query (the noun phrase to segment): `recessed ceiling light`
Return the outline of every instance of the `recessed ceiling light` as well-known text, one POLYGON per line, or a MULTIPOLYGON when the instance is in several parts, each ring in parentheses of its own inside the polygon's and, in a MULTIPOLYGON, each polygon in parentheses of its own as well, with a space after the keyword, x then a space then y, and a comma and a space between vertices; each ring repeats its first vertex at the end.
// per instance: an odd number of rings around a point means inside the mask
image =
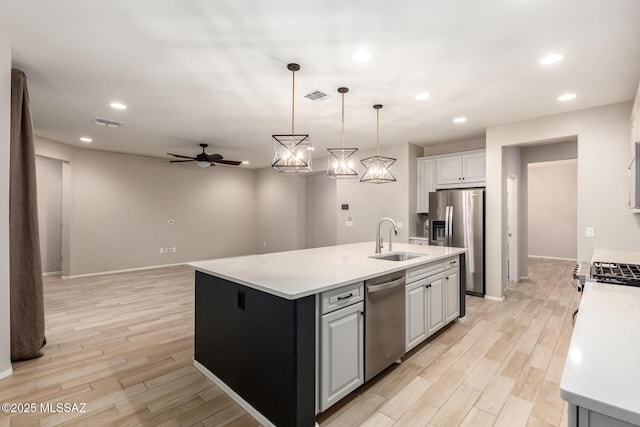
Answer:
POLYGON ((250 162, 248 161, 242 161, 241 164, 246 165, 250 164, 250 162))
POLYGON ((352 57, 353 61, 360 63, 363 63, 368 61, 371 59, 372 55, 370 51, 364 48, 359 48, 353 53, 352 57))
POLYGON ((547 55, 540 60, 540 64, 545 65, 553 64, 558 62, 562 60, 564 55, 556 53, 555 53, 547 55))
POLYGON ((119 102, 115 102, 115 101, 110 103, 110 106, 115 109, 122 110, 126 110, 127 108, 128 107, 124 104, 119 102))
POLYGON ((418 94, 415 97, 416 100, 426 100, 430 98, 430 94, 426 92, 422 92, 418 94))
POLYGON ((87 143, 91 143, 93 141, 92 138, 86 137, 79 137, 80 141, 87 143))
POLYGON ((576 94, 574 93, 568 93, 562 95, 557 98, 559 102, 560 101, 568 101, 573 99, 576 98, 576 94))
POLYGON ((456 117, 458 118, 454 118, 453 121, 455 123, 463 123, 467 121, 468 120, 464 117, 456 117))

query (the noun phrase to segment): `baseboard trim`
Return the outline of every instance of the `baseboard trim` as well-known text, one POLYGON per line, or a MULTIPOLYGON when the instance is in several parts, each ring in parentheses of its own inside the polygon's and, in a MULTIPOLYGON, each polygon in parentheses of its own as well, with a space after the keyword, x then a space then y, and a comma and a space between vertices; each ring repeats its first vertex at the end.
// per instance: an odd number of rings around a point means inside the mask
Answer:
POLYGON ((62 271, 54 271, 52 272, 46 272, 42 274, 43 277, 54 276, 62 276, 62 271))
POLYGON ((218 386, 233 400, 246 411, 258 422, 263 426, 270 427, 277 427, 272 422, 265 417, 228 386, 221 380, 200 363, 194 359, 193 362, 193 366, 206 377, 218 386))
POLYGON ((535 255, 528 255, 529 259, 530 258, 547 259, 556 260, 570 261, 577 262, 577 259, 570 258, 556 257, 547 256, 535 255))
POLYGON ((60 276, 64 279, 70 279, 88 277, 104 275, 109 274, 113 274, 131 272, 141 271, 155 269, 160 268, 177 266, 186 265, 192 261, 187 261, 183 262, 177 263, 158 265, 141 267, 132 268, 128 269, 114 270, 90 273, 76 275, 60 276))
POLYGON ((13 375, 12 367, 8 368, 10 369, 4 370, 6 371, 0 373, 0 379, 2 379, 13 375))
POLYGON ((502 302, 504 301, 504 296, 500 297, 497 297, 486 295, 483 297, 488 300, 502 302))

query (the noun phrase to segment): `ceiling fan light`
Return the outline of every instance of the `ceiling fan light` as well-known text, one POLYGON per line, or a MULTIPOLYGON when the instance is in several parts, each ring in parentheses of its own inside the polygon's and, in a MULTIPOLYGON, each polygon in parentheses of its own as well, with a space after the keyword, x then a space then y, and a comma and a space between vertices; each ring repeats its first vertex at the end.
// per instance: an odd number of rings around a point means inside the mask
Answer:
POLYGON ((211 166, 211 162, 207 161, 202 161, 198 160, 200 161, 196 161, 196 165, 201 168, 207 168, 211 166))

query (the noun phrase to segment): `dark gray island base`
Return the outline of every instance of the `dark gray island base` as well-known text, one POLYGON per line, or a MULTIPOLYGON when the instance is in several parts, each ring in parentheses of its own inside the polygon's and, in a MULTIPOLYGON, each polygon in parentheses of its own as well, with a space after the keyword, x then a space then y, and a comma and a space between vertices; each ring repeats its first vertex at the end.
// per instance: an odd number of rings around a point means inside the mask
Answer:
MULTIPOLYGON (((284 427, 316 427, 316 415, 333 404, 365 382, 363 370, 366 360, 362 349, 368 333, 362 327, 366 313, 363 298, 367 299, 365 280, 395 271, 405 271, 405 276, 412 289, 422 285, 423 291, 412 303, 424 303, 421 309, 428 310, 427 295, 438 295, 442 304, 435 307, 442 317, 437 330, 457 318, 465 318, 465 249, 398 244, 401 250, 420 253, 421 257, 413 261, 390 262, 369 258, 371 246, 368 242, 340 246, 191 263, 195 268, 195 335, 194 366, 215 383, 262 425, 284 427), (329 318, 335 319, 336 335, 327 328, 329 318), (440 287, 438 294, 427 293, 432 284, 440 287), (344 303, 344 308, 327 308, 326 304, 344 303), (449 276, 456 282, 456 287, 447 287, 449 276), (335 344, 338 351, 325 354, 335 344), (327 344, 326 339, 331 336, 337 340, 327 344), (347 359, 330 359, 336 354, 347 359), (330 376, 334 382, 327 383, 326 375, 330 376), (339 350, 350 349, 346 356, 339 350)), ((414 311, 417 317, 406 314, 406 320, 423 327, 423 342, 432 332, 427 332, 428 312, 414 311)), ((415 346, 416 338, 412 337, 411 349, 415 346)), ((410 344, 407 332, 407 349, 410 344)))
POLYGON ((197 271, 195 283, 195 361, 203 366, 276 426, 315 426, 315 380, 316 316, 314 295, 294 300, 289 300, 241 285, 197 271))

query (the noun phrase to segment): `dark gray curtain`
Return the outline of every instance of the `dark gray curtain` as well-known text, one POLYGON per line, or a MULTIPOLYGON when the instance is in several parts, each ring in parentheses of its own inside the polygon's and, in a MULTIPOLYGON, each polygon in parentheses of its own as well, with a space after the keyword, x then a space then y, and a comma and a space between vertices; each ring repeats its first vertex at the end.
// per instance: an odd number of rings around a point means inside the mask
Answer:
POLYGON ((12 361, 31 359, 42 355, 40 350, 46 342, 44 334, 44 309, 42 275, 38 223, 34 140, 26 77, 22 71, 12 68, 11 99, 10 163, 10 301, 11 357, 12 361))

